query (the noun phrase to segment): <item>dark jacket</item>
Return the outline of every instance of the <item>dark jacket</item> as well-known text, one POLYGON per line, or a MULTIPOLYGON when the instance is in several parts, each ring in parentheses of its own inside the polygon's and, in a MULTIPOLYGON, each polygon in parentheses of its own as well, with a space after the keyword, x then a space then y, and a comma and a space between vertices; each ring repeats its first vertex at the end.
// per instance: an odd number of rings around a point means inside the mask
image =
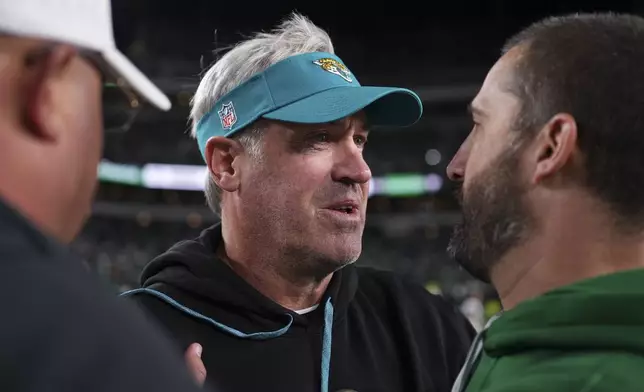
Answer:
POLYGON ((506 312, 493 322, 484 335, 482 355, 466 389, 467 392, 541 392, 639 392, 644 391, 644 300, 644 269, 621 272, 586 280, 554 290, 537 298, 527 301, 506 312))
POLYGON ((0 272, 3 282, 0 286, 0 296, 3 300, 0 324, 0 392, 34 391, 71 392, 80 391, 104 392, 179 391, 199 391, 188 374, 182 356, 178 356, 157 325, 151 324, 136 307, 121 301, 84 268, 81 261, 67 252, 64 248, 40 232, 18 213, 0 200, 0 272))
POLYGON ((423 287, 407 282, 389 273, 349 266, 335 273, 318 309, 303 316, 284 308, 256 291, 216 256, 215 252, 221 241, 221 230, 218 225, 204 231, 199 238, 179 243, 150 263, 142 273, 142 288, 124 294, 144 307, 163 325, 178 343, 178 349, 182 351, 191 343, 198 342, 204 346, 203 359, 208 372, 208 382, 225 391, 322 391, 355 390, 361 392, 373 391, 438 392, 449 390, 464 360, 474 332, 467 320, 453 307, 440 297, 429 294, 423 287))

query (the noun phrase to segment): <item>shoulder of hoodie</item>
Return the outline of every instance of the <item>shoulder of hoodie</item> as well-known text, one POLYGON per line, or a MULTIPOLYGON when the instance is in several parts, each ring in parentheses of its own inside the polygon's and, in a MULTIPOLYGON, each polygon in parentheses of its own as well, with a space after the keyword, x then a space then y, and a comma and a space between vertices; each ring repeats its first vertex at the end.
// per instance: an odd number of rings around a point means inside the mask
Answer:
POLYGON ((640 354, 619 352, 606 353, 598 362, 597 368, 590 372, 584 387, 579 392, 606 392, 610 391, 639 392, 644 390, 644 363, 644 355, 640 354))
POLYGON ((540 392, 544 391, 555 392, 640 392, 644 390, 644 373, 640 370, 644 368, 644 356, 631 353, 607 351, 596 354, 590 353, 583 353, 570 355, 560 354, 555 358, 544 361, 542 366, 516 378, 509 377, 496 383, 492 383, 479 392, 540 392))
POLYGON ((430 307, 440 309, 441 311, 457 309, 441 296, 430 293, 427 289, 417 282, 393 272, 375 269, 370 267, 355 267, 359 278, 358 282, 358 292, 361 292, 371 297, 375 296, 386 297, 389 299, 406 300, 406 304, 412 304, 415 306, 430 307))
POLYGON ((430 293, 426 288, 413 280, 392 272, 379 270, 367 267, 356 267, 359 279, 358 284, 357 295, 361 294, 375 306, 384 307, 390 312, 392 307, 401 308, 414 319, 421 318, 430 318, 434 321, 443 324, 450 324, 469 335, 474 336, 474 331, 470 324, 454 304, 449 302, 442 296, 430 293))
POLYGON ((51 254, 26 260, 1 248, 0 253, 0 273, 9 281, 0 287, 0 295, 11 300, 4 303, 3 311, 7 315, 0 328, 0 345, 7 357, 12 359, 8 370, 6 364, 0 363, 0 373, 21 370, 20 374, 14 374, 7 380, 36 385, 46 385, 56 390, 64 387, 66 381, 73 381, 94 391, 133 391, 145 389, 196 391, 182 363, 158 327, 148 322, 134 306, 120 302, 112 290, 82 266, 82 261, 71 254, 51 254), (36 371, 28 377, 21 374, 28 369, 36 371), (23 290, 26 295, 15 295, 23 290), (105 366, 106 362, 111 364, 109 370, 105 366))

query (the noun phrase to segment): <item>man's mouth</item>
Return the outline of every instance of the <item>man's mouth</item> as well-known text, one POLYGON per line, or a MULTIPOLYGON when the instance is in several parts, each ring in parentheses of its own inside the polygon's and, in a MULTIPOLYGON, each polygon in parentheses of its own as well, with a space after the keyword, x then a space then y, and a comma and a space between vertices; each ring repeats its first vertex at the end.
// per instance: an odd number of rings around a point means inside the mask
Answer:
POLYGON ((353 214, 357 214, 359 211, 359 206, 357 202, 351 201, 344 201, 335 203, 327 207, 327 209, 339 212, 350 215, 353 214))
POLYGON ((332 209, 340 212, 343 212, 349 214, 353 213, 356 209, 355 209, 351 206, 345 206, 341 207, 334 208, 332 209))

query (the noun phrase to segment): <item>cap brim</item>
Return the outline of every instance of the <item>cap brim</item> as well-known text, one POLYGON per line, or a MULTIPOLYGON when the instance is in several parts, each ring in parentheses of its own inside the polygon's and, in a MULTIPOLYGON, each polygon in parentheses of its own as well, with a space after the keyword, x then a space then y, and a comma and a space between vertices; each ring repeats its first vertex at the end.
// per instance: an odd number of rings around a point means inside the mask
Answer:
POLYGON ((116 75, 122 77, 135 92, 160 110, 167 111, 172 107, 171 103, 168 97, 145 76, 130 60, 119 51, 115 49, 101 52, 103 59, 116 75))
POLYGON ((413 125, 420 119, 423 109, 421 100, 413 91, 401 88, 361 86, 362 87, 338 87, 323 91, 263 115, 264 118, 276 120, 300 123, 322 123, 334 121, 354 114, 365 109, 368 124, 375 126, 385 126, 404 127, 413 125))

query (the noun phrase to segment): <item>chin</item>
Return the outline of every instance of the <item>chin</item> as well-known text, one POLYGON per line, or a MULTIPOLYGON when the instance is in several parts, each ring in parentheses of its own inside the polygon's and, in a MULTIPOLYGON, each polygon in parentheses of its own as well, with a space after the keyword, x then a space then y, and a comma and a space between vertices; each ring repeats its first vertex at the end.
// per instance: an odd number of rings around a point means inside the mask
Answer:
POLYGON ((324 277, 343 269, 344 268, 355 263, 357 261, 357 257, 348 257, 348 254, 347 257, 341 258, 337 257, 324 259, 318 266, 316 275, 319 275, 319 277, 324 277))
POLYGON ((347 265, 354 263, 359 257, 361 253, 362 249, 361 242, 355 243, 346 243, 336 247, 332 253, 328 254, 328 258, 335 264, 340 268, 347 265))
POLYGON ((327 242, 311 247, 298 249, 300 264, 300 272, 306 275, 313 276, 320 280, 337 271, 355 262, 361 254, 361 245, 347 246, 333 246, 327 242))
POLYGON ((323 264, 327 265, 330 272, 336 270, 353 263, 358 259, 361 253, 362 249, 361 241, 340 240, 333 238, 319 243, 313 248, 309 254, 317 254, 317 259, 323 264))

